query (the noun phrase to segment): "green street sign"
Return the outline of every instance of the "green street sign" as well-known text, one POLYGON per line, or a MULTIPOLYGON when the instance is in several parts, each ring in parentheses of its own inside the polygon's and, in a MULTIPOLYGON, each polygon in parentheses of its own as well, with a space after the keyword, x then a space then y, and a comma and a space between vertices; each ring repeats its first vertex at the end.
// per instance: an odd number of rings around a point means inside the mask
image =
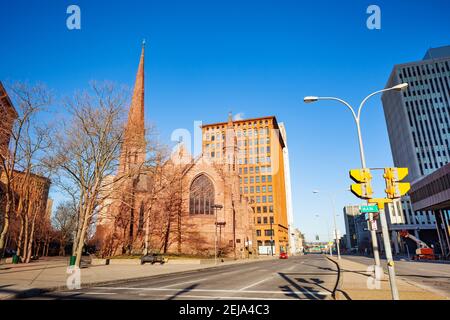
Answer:
POLYGON ((372 213, 379 212, 378 206, 376 204, 374 205, 369 205, 361 206, 360 208, 360 212, 363 213, 372 213))

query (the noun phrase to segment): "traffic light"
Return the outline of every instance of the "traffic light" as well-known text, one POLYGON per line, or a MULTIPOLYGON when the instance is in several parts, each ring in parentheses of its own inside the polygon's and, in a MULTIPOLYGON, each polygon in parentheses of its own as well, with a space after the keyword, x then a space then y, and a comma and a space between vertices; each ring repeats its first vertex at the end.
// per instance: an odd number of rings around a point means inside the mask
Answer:
POLYGON ((369 168, 363 169, 354 169, 350 170, 349 174, 351 179, 358 183, 351 185, 351 190, 353 194, 358 197, 364 199, 371 199, 372 197, 373 191, 371 186, 371 182, 372 176, 369 168))
POLYGON ((398 182, 402 180, 408 175, 408 168, 385 168, 383 177, 385 178, 386 186, 385 191, 389 199, 394 199, 399 198, 407 193, 410 189, 410 183, 398 182))

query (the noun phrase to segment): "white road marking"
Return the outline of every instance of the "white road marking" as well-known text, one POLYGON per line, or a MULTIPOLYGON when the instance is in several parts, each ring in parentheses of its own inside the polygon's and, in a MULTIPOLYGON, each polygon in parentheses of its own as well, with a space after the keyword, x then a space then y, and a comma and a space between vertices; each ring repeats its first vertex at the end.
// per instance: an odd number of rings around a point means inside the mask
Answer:
POLYGON ((88 295, 114 295, 118 293, 104 292, 86 292, 81 294, 88 295))
POLYGON ((237 291, 243 291, 250 288, 258 285, 272 278, 273 277, 269 277, 265 279, 264 279, 249 285, 242 288, 237 291))
MULTIPOLYGON (((234 273, 240 273, 244 271, 242 270, 233 270, 235 271, 222 272, 218 274, 213 275, 209 277, 196 279, 182 282, 170 284, 160 288, 169 288, 175 286, 179 286, 181 285, 190 283, 203 281, 208 280, 215 277, 222 277, 226 274, 227 276, 234 273)), ((253 268, 255 269, 245 270, 245 272, 256 270, 258 268, 253 268)))
MULTIPOLYGON (((185 290, 191 292, 215 292, 234 293, 238 292, 237 290, 215 289, 190 289, 186 290, 185 288, 147 288, 125 287, 94 287, 94 289, 109 290, 135 290, 140 291, 138 290, 147 291, 181 291, 185 290)), ((239 291, 242 293, 268 294, 303 294, 305 293, 319 295, 331 295, 331 292, 319 291, 315 292, 311 291, 305 289, 300 291, 282 291, 260 290, 253 290, 239 291)))

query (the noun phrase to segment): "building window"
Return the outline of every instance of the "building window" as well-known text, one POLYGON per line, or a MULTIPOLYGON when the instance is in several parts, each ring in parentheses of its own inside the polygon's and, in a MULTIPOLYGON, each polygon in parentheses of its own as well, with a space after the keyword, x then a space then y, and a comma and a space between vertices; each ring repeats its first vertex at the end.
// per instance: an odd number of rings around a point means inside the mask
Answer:
POLYGON ((261 230, 256 230, 256 234, 257 236, 261 236, 261 230))
POLYGON ((266 224, 268 223, 268 221, 267 217, 263 217, 263 223, 266 224))
POLYGON ((214 187, 212 182, 205 174, 201 174, 193 180, 190 189, 190 205, 189 210, 190 214, 214 214, 213 210, 211 207, 214 203, 214 187))

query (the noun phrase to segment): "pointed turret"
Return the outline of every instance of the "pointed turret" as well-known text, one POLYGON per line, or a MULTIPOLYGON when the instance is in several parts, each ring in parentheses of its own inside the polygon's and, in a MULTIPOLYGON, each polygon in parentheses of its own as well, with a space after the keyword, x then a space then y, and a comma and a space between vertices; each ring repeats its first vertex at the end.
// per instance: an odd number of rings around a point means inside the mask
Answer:
POLYGON ((123 172, 131 167, 140 166, 145 162, 145 156, 146 144, 145 137, 144 102, 144 71, 145 49, 145 41, 143 41, 141 54, 132 97, 130 108, 129 110, 127 123, 125 128, 123 145, 122 146, 120 164, 120 170, 123 172))
POLYGON ((225 133, 225 143, 223 147, 224 151, 224 160, 226 161, 227 167, 229 172, 236 171, 237 169, 237 157, 238 153, 236 133, 234 127, 232 112, 229 112, 228 115, 227 127, 225 133))

